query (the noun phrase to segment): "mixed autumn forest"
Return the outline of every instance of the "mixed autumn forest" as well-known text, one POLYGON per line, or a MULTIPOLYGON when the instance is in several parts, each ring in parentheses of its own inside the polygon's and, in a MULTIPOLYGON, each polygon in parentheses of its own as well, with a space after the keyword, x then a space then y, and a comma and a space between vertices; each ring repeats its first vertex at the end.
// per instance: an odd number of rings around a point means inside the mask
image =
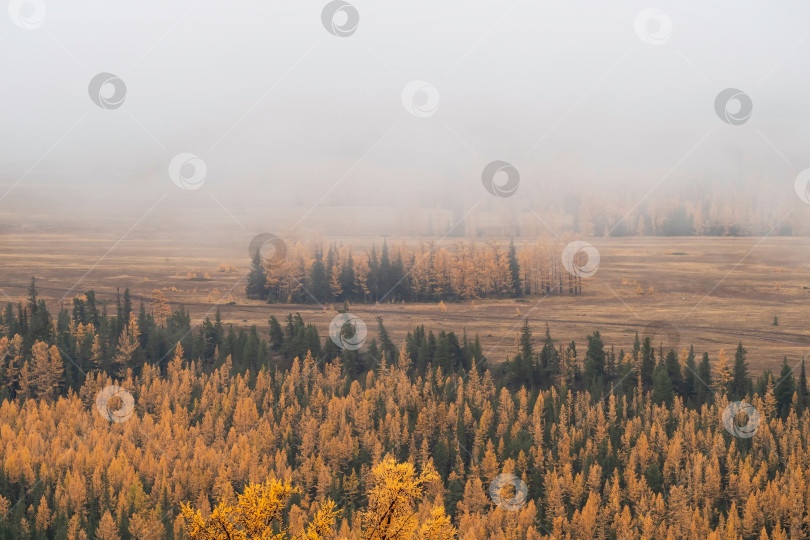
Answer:
MULTIPOLYGON (((159 226, 132 233, 122 250, 109 249, 99 260, 98 245, 119 238, 57 230, 41 234, 18 230, 4 235, 4 302, 0 321, 0 538, 228 540, 262 538, 430 539, 641 538, 795 539, 810 535, 810 396, 806 373, 807 239, 801 236, 735 236, 736 228, 684 230, 694 236, 645 236, 641 217, 637 236, 584 237, 567 227, 560 235, 455 237, 451 227, 444 237, 334 237, 286 234, 222 235, 213 240, 175 232, 162 238, 159 226)), ((767 218, 768 233, 792 233, 767 218)))
POLYGON ((0 21, 0 510, 0 540, 810 540, 810 303, 810 167, 807 162, 810 2, 671 2, 659 7, 632 2, 364 1, 275 2, 9 0, 0 21))
MULTIPOLYGON (((488 358, 477 336, 418 325, 395 343, 381 317, 367 323, 373 336, 360 347, 347 346, 358 326, 327 332, 295 313, 269 318, 265 325, 245 327, 224 323, 218 310, 197 326, 183 307, 173 308, 158 289, 149 302, 133 302, 128 289, 107 303, 90 290, 74 296, 70 307, 51 313, 32 278, 25 301, 7 304, 0 320, 0 428, 3 465, 0 477, 0 535, 5 538, 266 538, 273 534, 283 538, 803 538, 808 531, 809 399, 804 359, 762 373, 750 371, 744 341, 733 350, 701 351, 690 347, 668 348, 666 331, 653 338, 637 334, 626 349, 604 342, 598 330, 571 341, 557 341, 550 326, 525 317, 516 321, 517 347, 506 359, 488 358)), ((537 293, 513 286, 523 274, 510 248, 500 257, 512 284, 498 292, 507 296, 537 293)), ((272 271, 272 257, 252 271, 272 271)), ((338 317, 350 306, 348 297, 334 311, 338 317)))

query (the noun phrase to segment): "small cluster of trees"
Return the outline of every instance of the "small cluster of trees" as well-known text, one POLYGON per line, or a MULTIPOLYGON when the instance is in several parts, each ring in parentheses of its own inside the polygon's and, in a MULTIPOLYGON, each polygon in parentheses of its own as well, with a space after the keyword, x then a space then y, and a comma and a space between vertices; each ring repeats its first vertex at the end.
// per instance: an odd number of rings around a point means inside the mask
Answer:
POLYGON ((366 252, 353 251, 350 247, 330 246, 325 254, 321 246, 309 247, 298 244, 288 248, 284 260, 263 261, 258 253, 254 258, 246 289, 246 296, 275 302, 298 303, 414 301, 419 302, 457 301, 481 298, 499 298, 541 294, 581 294, 582 286, 581 279, 570 274, 562 267, 561 256, 564 244, 558 239, 543 237, 533 244, 526 244, 519 251, 512 242, 508 246, 495 242, 484 244, 472 242, 457 244, 452 248, 426 243, 414 246, 404 243, 389 246, 386 241, 379 252, 375 247, 366 252))

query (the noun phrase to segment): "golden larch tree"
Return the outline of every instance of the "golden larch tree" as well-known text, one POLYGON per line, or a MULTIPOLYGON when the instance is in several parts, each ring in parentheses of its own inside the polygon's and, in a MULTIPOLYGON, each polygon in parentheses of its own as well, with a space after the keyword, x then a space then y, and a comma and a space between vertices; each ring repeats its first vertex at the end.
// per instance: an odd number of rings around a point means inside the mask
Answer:
POLYGON ((106 511, 103 515, 95 534, 95 538, 98 540, 120 540, 120 537, 118 533, 118 528, 110 512, 106 511))
MULTIPOLYGON (((199 510, 194 510, 186 503, 182 508, 182 514, 186 523, 186 532, 191 540, 242 540, 265 539, 284 540, 290 537, 287 529, 282 526, 285 509, 292 495, 299 492, 289 483, 272 479, 260 484, 250 483, 238 497, 235 504, 219 502, 206 518, 199 510)), ((302 534, 293 538, 311 540, 331 537, 338 512, 333 501, 327 500, 321 506, 302 534)))
POLYGON ((155 323, 159 326, 164 326, 167 320, 172 314, 171 308, 167 299, 161 290, 155 289, 152 293, 151 299, 152 305, 152 313, 155 323))
POLYGON ((372 486, 368 492, 368 507, 361 515, 363 530, 362 538, 366 540, 409 540, 417 537, 417 531, 421 530, 429 538, 440 540, 455 538, 455 530, 444 515, 444 509, 439 506, 434 507, 428 520, 420 526, 417 515, 417 505, 423 498, 426 485, 436 479, 437 474, 430 464, 418 475, 412 463, 399 463, 392 458, 386 458, 371 469, 372 486))

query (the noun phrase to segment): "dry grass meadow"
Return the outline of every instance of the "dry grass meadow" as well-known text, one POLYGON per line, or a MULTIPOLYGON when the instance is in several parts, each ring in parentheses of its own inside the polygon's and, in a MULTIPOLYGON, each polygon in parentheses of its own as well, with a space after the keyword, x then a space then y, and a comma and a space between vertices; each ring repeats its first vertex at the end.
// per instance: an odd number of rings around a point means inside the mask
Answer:
MULTIPOLYGON (((807 315, 810 292, 810 238, 659 238, 634 237, 630 238, 596 238, 589 240, 600 250, 601 264, 595 276, 585 282, 582 297, 556 297, 447 303, 446 310, 435 304, 352 305, 352 312, 367 321, 372 337, 374 318, 380 315, 396 340, 416 325, 478 334, 491 362, 499 362, 515 350, 517 329, 522 317, 529 316, 538 339, 547 321, 556 340, 584 342, 585 335, 599 329, 609 347, 629 349, 636 331, 643 335, 648 324, 665 324, 678 330, 680 348, 693 344, 698 352, 708 351, 713 358, 722 347, 730 353, 740 340, 749 350, 749 365, 754 374, 765 368, 777 369, 784 355, 794 364, 810 350, 807 315)), ((0 256, 3 260, 0 287, 4 302, 21 300, 32 275, 37 277, 40 294, 52 310, 59 302, 68 307, 72 297, 92 288, 103 299, 114 302, 116 291, 129 287, 137 304, 142 299, 147 305, 152 291, 160 287, 175 308, 183 304, 196 324, 207 315, 212 317, 218 303, 225 323, 265 327, 268 316, 300 312, 307 322, 314 322, 325 336, 336 306, 266 304, 244 298, 244 279, 250 264, 245 247, 250 238, 189 237, 182 241, 167 233, 133 233, 120 241, 120 233, 81 235, 14 232, 0 236, 0 256)), ((327 238, 323 241, 367 246, 371 241, 327 238)), ((672 342, 672 337, 659 333, 655 340, 672 342)))

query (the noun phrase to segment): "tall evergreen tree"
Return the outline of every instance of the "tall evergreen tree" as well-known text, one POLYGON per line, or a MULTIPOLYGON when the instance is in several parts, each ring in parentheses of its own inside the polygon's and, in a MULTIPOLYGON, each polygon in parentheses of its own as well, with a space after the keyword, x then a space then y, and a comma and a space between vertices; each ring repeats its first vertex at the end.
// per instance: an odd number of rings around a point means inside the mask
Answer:
POLYGON ((98 309, 94 290, 89 290, 85 292, 85 313, 86 311, 85 323, 92 323, 96 328, 100 328, 100 315, 98 309))
POLYGON ((331 299, 331 295, 329 285, 329 275, 323 260, 322 250, 318 249, 315 254, 315 258, 310 269, 309 288, 310 293, 314 298, 309 299, 323 304, 331 299))
POLYGON ((385 355, 385 360, 388 365, 392 365, 396 364, 399 358, 399 353, 397 348, 390 337, 389 333, 385 326, 384 326, 382 317, 377 317, 379 340, 380 338, 380 353, 385 355))
POLYGON ((36 288, 36 282, 35 277, 32 277, 28 289, 28 302, 27 306, 30 314, 36 314, 38 307, 38 292, 36 288))
POLYGON ((531 339, 532 339, 532 332, 528 322, 528 318, 524 318, 523 324, 521 328, 520 336, 519 340, 520 354, 523 358, 529 362, 531 362, 534 355, 533 347, 531 339))
POLYGON ((776 400, 778 412, 782 417, 786 417, 791 407, 793 395, 796 391, 796 383, 792 371, 787 362, 787 358, 785 356, 779 377, 774 389, 774 396, 776 400))
POLYGON ((642 382, 646 388, 651 388, 653 380, 653 372, 655 368, 655 361, 653 349, 651 345, 651 341, 649 337, 645 337, 641 349, 641 367, 640 365, 642 382))
POLYGON ((510 241, 510 245, 508 253, 508 265, 512 283, 512 293, 514 297, 519 297, 523 296, 523 287, 521 278, 520 267, 517 258, 515 246, 513 241, 510 241))
POLYGON ((443 373, 448 373, 451 371, 450 350, 450 345, 446 333, 443 331, 439 333, 437 340, 437 345, 432 364, 434 368, 441 368, 443 373))
POLYGON ((258 249, 252 261, 251 270, 248 276, 246 288, 246 294, 248 298, 263 299, 267 298, 267 292, 266 275, 261 254, 258 249))
POLYGON ((599 331, 595 331, 591 336, 588 336, 588 346, 586 352, 584 364, 586 380, 590 383, 601 381, 605 375, 606 356, 602 339, 599 331))
POLYGON ((680 364, 677 356, 674 350, 670 350, 666 355, 665 364, 666 369, 673 386, 673 390, 681 396, 683 393, 683 377, 680 364))
POLYGON ((271 315, 268 321, 269 326, 270 346, 272 350, 280 351, 284 343, 284 333, 279 322, 274 315, 271 315))
POLYGON ((550 330, 547 322, 545 338, 543 342, 543 348, 541 349, 539 366, 540 376, 539 380, 542 388, 548 388, 555 379, 559 372, 559 354, 550 335, 550 330))
POLYGON ((805 368, 805 361, 803 358, 801 365, 800 377, 799 378, 797 390, 798 393, 799 403, 798 405, 799 411, 797 412, 802 413, 804 408, 810 406, 810 403, 808 403, 808 393, 807 378, 805 368))
POLYGON ((340 284, 344 300, 353 301, 358 298, 357 291, 357 287, 353 261, 351 252, 349 254, 347 260, 345 260, 340 272, 340 284))
POLYGON ((735 357, 735 361, 732 378, 729 389, 731 396, 735 399, 742 399, 748 393, 749 385, 746 358, 747 352, 740 341, 736 350, 735 357))
POLYGON ((122 324, 126 324, 129 319, 132 312, 132 301, 131 294, 128 287, 125 289, 123 298, 124 298, 122 309, 122 324))
POLYGON ((696 383, 697 404, 701 405, 707 402, 711 398, 713 385, 711 366, 708 353, 703 352, 702 359, 698 369, 698 379, 696 383))
POLYGON ((664 403, 668 405, 672 404, 673 394, 673 385, 666 366, 663 362, 659 362, 656 366, 653 375, 653 387, 652 396, 653 402, 659 404, 664 403))
POLYGON ((38 299, 38 292, 36 288, 36 282, 33 276, 28 289, 28 301, 27 305, 28 315, 28 331, 25 336, 27 348, 35 341, 39 340, 48 342, 50 333, 50 315, 44 302, 38 299))
POLYGON ((519 353, 511 360, 512 381, 516 384, 534 384, 535 362, 532 341, 532 332, 528 322, 528 318, 524 318, 523 324, 521 328, 519 340, 519 353))
POLYGON ((380 256, 379 271, 379 278, 378 301, 388 300, 392 292, 392 288, 395 283, 393 275, 393 271, 388 251, 387 242, 384 241, 380 256))
POLYGON ((681 393, 684 398, 685 402, 689 403, 696 394, 697 386, 702 383, 696 380, 696 374, 698 369, 695 360, 695 353, 694 348, 692 345, 685 361, 685 368, 683 374, 683 384, 681 393))
POLYGON ((604 381, 606 386, 612 381, 616 380, 617 374, 617 366, 616 359, 615 350, 612 345, 610 352, 606 357, 605 372, 605 377, 604 381))

